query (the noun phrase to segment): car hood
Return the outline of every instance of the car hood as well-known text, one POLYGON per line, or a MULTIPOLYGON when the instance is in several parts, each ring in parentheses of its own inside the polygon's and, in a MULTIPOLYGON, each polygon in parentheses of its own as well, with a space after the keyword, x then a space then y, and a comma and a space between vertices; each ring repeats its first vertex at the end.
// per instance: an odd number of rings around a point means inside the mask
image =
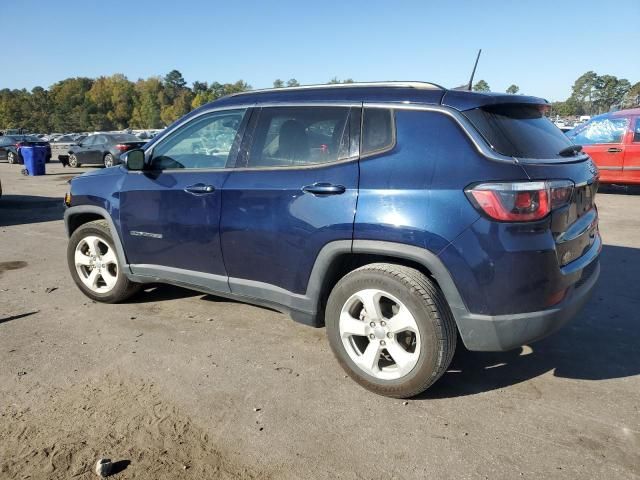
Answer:
POLYGON ((124 168, 120 165, 114 167, 98 169, 84 173, 78 176, 74 177, 73 181, 90 178, 99 177, 120 176, 124 174, 124 168))

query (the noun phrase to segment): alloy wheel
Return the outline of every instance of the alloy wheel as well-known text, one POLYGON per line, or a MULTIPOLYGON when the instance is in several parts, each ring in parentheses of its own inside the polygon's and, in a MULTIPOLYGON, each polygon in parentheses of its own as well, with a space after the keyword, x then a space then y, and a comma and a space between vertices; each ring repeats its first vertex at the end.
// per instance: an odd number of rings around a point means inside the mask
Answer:
POLYGON ((118 265, 117 258, 112 246, 108 244, 105 240, 97 236, 86 236, 79 241, 75 250, 75 263, 76 271, 80 279, 88 288, 97 293, 106 293, 112 290, 115 286, 117 282, 118 272, 118 265))
POLYGON ((341 311, 339 322, 339 332, 344 347, 351 360, 365 373, 381 380, 393 380, 401 378, 410 373, 417 364, 420 354, 420 333, 415 318, 409 310, 400 300, 388 293, 378 289, 366 289, 357 292, 346 301, 341 311))

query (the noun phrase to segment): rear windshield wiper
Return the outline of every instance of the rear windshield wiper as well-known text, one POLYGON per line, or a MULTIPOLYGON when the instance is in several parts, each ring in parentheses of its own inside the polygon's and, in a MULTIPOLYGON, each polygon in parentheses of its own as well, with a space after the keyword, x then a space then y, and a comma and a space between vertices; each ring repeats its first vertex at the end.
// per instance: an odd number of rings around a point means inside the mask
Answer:
POLYGON ((571 145, 569 146, 564 148, 557 154, 563 157, 567 157, 572 156, 577 154, 582 150, 582 146, 580 145, 571 145))

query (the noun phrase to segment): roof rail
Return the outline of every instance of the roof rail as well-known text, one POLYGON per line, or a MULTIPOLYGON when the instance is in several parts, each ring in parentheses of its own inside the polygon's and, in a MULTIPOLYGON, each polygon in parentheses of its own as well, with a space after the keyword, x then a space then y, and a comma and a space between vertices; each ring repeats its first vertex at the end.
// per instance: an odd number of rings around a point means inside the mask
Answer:
POLYGON ((412 88, 419 89, 431 89, 446 90, 446 88, 431 82, 407 81, 381 81, 379 82, 360 82, 333 84, 322 84, 304 85, 292 87, 268 88, 263 89, 249 90, 232 94, 229 96, 234 96, 255 93, 269 92, 290 91, 316 89, 335 88, 382 87, 412 88))

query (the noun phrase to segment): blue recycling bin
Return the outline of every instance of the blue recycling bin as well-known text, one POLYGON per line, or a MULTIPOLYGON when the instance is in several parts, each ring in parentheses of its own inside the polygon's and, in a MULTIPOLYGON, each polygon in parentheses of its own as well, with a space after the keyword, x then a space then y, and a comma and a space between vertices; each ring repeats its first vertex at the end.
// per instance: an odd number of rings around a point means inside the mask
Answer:
POLYGON ((46 162, 47 148, 44 146, 24 146, 20 148, 20 153, 23 158, 24 169, 23 174, 26 170, 26 174, 31 176, 44 175, 46 174, 46 162))

